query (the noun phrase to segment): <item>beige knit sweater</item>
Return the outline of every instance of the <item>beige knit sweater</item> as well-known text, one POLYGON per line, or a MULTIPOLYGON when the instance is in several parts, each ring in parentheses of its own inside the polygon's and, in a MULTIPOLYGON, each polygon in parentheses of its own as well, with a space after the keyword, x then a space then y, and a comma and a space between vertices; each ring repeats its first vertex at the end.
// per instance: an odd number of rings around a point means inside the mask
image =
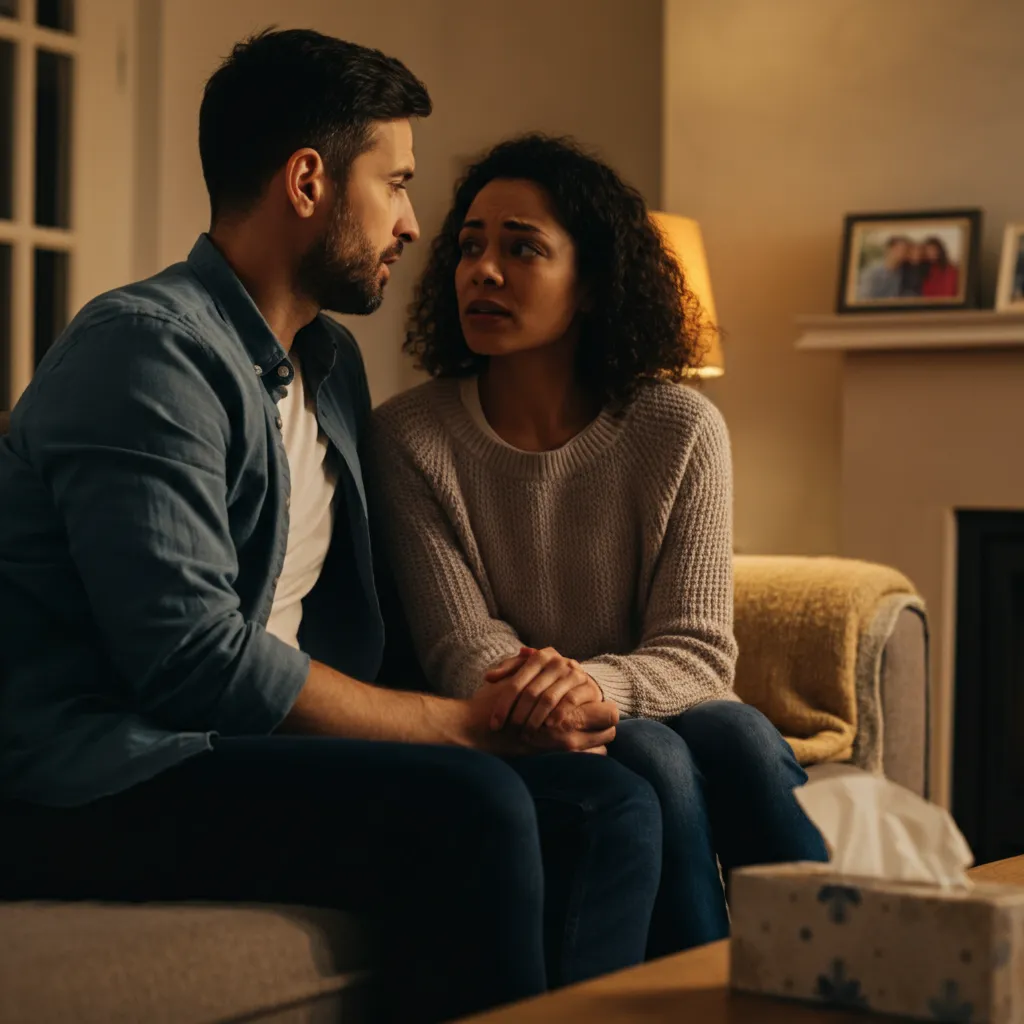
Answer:
POLYGON ((690 388, 648 381, 621 418, 606 411, 562 448, 540 454, 509 448, 480 428, 462 403, 458 380, 435 380, 395 398, 376 410, 366 468, 374 509, 426 676, 439 693, 466 697, 481 685, 487 668, 525 645, 552 648, 579 660, 624 714, 667 718, 707 699, 731 698, 734 667, 730 447, 724 422, 713 405, 690 388))

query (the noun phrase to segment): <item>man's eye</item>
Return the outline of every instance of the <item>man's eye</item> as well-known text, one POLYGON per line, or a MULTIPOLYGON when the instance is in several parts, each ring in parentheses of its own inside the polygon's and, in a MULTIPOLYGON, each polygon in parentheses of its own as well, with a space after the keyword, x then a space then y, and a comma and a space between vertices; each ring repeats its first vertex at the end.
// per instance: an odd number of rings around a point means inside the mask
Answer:
POLYGON ((404 182, 393 182, 391 184, 392 190, 396 192, 401 191, 407 191, 407 184, 404 182))

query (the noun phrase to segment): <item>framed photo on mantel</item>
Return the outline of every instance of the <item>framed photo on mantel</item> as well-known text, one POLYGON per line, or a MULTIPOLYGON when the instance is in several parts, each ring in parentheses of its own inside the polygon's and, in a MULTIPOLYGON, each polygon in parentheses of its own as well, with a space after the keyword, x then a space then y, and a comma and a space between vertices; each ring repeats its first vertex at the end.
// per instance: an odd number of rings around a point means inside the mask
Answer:
POLYGON ((1024 222, 1008 224, 1005 231, 996 296, 996 309, 1001 312, 1024 312, 1024 222))
POLYGON ((978 294, 978 255, 982 213, 978 209, 856 214, 846 216, 837 303, 838 313, 885 312, 976 308, 978 294))

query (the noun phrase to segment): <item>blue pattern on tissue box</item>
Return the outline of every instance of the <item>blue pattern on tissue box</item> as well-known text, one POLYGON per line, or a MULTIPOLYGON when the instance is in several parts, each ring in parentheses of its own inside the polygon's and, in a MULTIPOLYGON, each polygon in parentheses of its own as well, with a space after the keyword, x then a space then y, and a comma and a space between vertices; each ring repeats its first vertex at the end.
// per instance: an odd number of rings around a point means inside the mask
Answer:
POLYGON ((861 905, 861 894, 859 888, 843 885, 826 885, 821 888, 818 897, 819 902, 827 905, 830 920, 837 924, 844 924, 847 919, 847 908, 851 908, 861 905))
POLYGON ((819 975, 817 985, 817 994, 828 1005, 840 1008, 868 1010, 869 1006, 867 999, 861 989, 861 984, 859 980, 847 977, 845 961, 837 958, 832 961, 830 973, 819 975))
POLYGON ((928 1004, 934 1020, 951 1024, 970 1024, 974 1011, 973 1003, 962 1001, 959 992, 959 984, 953 980, 947 980, 941 996, 931 999, 928 1004))

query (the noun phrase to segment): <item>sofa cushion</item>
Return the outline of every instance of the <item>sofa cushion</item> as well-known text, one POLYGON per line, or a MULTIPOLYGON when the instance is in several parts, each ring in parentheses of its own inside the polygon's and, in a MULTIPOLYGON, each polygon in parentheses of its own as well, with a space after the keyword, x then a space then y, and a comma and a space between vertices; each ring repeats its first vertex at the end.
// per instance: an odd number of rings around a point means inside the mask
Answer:
POLYGON ((367 948, 351 915, 309 908, 247 905, 47 903, 0 903, 0 1019, 7 1024, 44 1024, 68 1020, 81 1024, 188 1024, 244 1020, 308 1021, 365 1019, 367 948))

